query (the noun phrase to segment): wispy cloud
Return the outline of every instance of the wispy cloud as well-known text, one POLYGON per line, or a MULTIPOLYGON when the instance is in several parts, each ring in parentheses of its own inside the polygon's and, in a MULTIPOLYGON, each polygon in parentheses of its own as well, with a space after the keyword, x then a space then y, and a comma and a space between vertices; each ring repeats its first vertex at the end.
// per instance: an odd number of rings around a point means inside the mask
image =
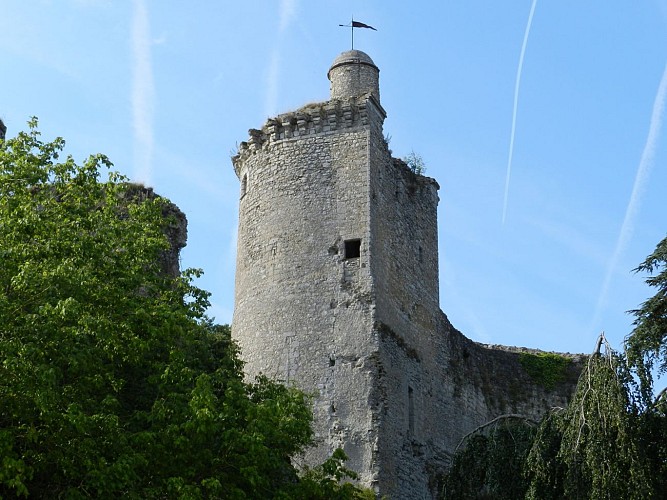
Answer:
POLYGON ((297 0, 281 0, 279 8, 279 20, 278 31, 279 39, 273 49, 267 73, 267 88, 265 102, 265 112, 266 116, 274 116, 277 112, 277 102, 279 90, 280 60, 281 41, 282 37, 292 22, 296 14, 297 0))
POLYGON ((132 27, 132 53, 133 61, 132 104, 133 118, 135 174, 136 180, 147 183, 151 183, 154 146, 153 120, 155 95, 151 57, 151 44, 149 15, 145 0, 134 0, 132 27))
POLYGON ((537 0, 533 0, 530 11, 525 31, 518 64, 515 86, 514 97, 512 120, 506 177, 502 218, 502 224, 504 225, 506 218, 511 172, 514 144, 519 93, 522 69, 527 43, 537 2, 537 0))
POLYGON ((567 221, 560 220, 556 217, 536 217, 531 214, 525 214, 521 220, 530 225, 532 230, 542 233, 550 242, 550 246, 558 248, 559 252, 565 252, 585 261, 599 269, 605 266, 608 254, 599 242, 590 237, 590 225, 580 226, 571 222, 572 214, 567 216, 567 221))
POLYGON ((297 0, 281 0, 280 8, 279 25, 279 30, 282 34, 288 27, 294 17, 296 12, 296 8, 297 0))
POLYGON ((86 7, 95 7, 101 5, 108 5, 112 3, 108 0, 73 0, 72 3, 77 6, 86 7))
POLYGON ((274 49, 271 55, 267 75, 267 84, 265 100, 265 114, 268 118, 277 114, 278 96, 279 77, 280 57, 279 50, 274 49))
POLYGON ((666 64, 654 101, 647 139, 639 162, 631 195, 626 210, 622 226, 611 258, 607 266, 607 271, 598 300, 590 329, 599 327, 599 322, 606 303, 613 276, 616 271, 619 261, 632 236, 635 220, 639 211, 642 196, 652 168, 654 163, 655 151, 658 143, 664 115, 665 103, 667 96, 667 66, 666 64))

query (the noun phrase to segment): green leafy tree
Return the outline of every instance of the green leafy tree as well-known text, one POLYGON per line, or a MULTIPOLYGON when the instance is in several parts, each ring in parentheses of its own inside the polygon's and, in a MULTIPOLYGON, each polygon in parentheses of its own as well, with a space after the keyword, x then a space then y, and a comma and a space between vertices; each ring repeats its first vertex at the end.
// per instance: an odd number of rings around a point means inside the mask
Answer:
POLYGON ((591 356, 580 377, 574 396, 567 409, 554 412, 545 419, 542 424, 527 460, 526 469, 531 482, 527 498, 581 498, 600 499, 633 498, 640 499, 649 498, 656 493, 650 473, 650 464, 640 445, 638 427, 641 423, 633 405, 628 391, 630 376, 623 358, 613 351, 602 337, 606 347, 604 353, 596 352, 591 356))
POLYGON ((313 468, 306 468, 300 478, 299 482, 281 493, 280 498, 289 499, 293 498, 315 500, 375 500, 376 496, 372 490, 361 488, 353 484, 348 480, 358 480, 358 474, 345 467, 344 463, 348 458, 342 449, 338 449, 322 464, 313 468))
POLYGON ((667 237, 657 245, 654 252, 633 271, 650 274, 646 279, 647 284, 657 289, 656 294, 644 302, 639 309, 629 311, 635 316, 634 329, 626 340, 626 351, 629 364, 636 368, 642 387, 642 393, 645 401, 650 401, 652 397, 652 372, 655 366, 659 372, 664 374, 667 370, 667 237))
POLYGON ((29 130, 0 143, 0 497, 136 498, 273 498, 288 490, 298 495, 299 478, 289 459, 310 443, 312 415, 308 400, 300 391, 261 378, 250 384, 244 382, 236 345, 232 342, 229 327, 215 325, 203 315, 208 305, 208 294, 193 285, 197 269, 173 277, 164 271, 163 258, 171 243, 165 235, 174 223, 172 206, 161 197, 137 195, 141 190, 113 171, 102 182, 100 173, 112 165, 104 155, 92 156, 79 166, 70 156, 59 161, 65 141, 41 142, 34 119, 29 130))
POLYGON ((537 424, 512 414, 497 419, 477 429, 464 439, 465 445, 455 455, 451 469, 445 477, 442 493, 444 499, 479 498, 516 500, 524 497, 528 485, 523 475, 523 463, 532 444, 537 424))
POLYGON ((557 409, 545 417, 537 430, 523 465, 523 479, 517 474, 516 461, 505 456, 491 457, 495 444, 484 436, 477 436, 455 457, 453 469, 447 479, 447 490, 461 493, 450 498, 486 498, 501 498, 500 493, 489 485, 490 472, 494 471, 495 476, 510 478, 519 485, 522 479, 529 481, 525 497, 532 499, 588 498, 596 499, 637 498, 662 498, 667 490, 667 389, 654 398, 652 374, 657 367, 658 374, 667 372, 667 237, 635 271, 648 273, 647 283, 658 291, 635 311, 635 328, 625 341, 626 356, 614 352, 602 336, 581 375, 572 400, 566 409, 557 409))

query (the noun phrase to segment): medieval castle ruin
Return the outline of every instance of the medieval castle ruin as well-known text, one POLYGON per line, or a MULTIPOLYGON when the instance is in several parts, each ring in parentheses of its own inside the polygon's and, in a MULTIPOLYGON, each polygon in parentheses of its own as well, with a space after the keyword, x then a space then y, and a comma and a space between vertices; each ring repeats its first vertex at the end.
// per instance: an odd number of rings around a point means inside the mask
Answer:
POLYGON ((565 406, 573 387, 577 367, 557 385, 547 387, 528 373, 520 361, 521 353, 530 350, 477 344, 459 333, 439 308, 437 226, 438 182, 413 172, 403 161, 392 158, 382 131, 386 113, 380 102, 379 69, 367 54, 353 49, 338 56, 329 69, 330 100, 269 119, 261 129, 253 129, 232 161, 240 182, 238 245, 233 336, 239 342, 249 375, 263 373, 314 394, 316 444, 303 458, 309 463, 320 463, 340 446, 350 458, 347 466, 360 472, 362 483, 393 499, 433 498, 437 479, 447 468, 457 445, 468 432, 503 414, 519 414, 536 419, 553 406, 565 406))

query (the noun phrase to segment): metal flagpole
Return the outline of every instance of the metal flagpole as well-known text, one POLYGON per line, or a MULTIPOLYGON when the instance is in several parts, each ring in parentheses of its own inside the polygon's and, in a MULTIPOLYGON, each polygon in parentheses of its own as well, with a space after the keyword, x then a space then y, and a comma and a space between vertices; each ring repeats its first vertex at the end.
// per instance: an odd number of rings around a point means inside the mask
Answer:
POLYGON ((377 31, 375 28, 369 25, 359 22, 355 22, 353 17, 352 15, 351 23, 352 24, 348 25, 339 24, 340 27, 350 27, 351 29, 351 49, 354 50, 354 28, 357 27, 364 28, 368 28, 372 30, 377 31))

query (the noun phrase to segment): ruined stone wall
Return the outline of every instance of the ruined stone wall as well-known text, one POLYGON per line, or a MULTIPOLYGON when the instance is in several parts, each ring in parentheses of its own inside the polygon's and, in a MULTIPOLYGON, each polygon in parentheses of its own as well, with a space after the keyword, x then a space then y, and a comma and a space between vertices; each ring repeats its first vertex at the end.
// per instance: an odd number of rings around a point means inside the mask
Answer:
POLYGON ((463 437, 478 427, 502 415, 515 414, 537 421, 551 408, 566 406, 581 369, 581 357, 573 356, 563 379, 550 388, 530 376, 520 361, 521 352, 539 353, 534 350, 485 346, 472 342, 452 327, 443 313, 438 310, 436 326, 433 330, 417 326, 410 331, 394 331, 385 324, 376 324, 380 340, 378 379, 378 394, 381 399, 378 438, 378 490, 390 498, 436 498, 442 476, 451 464, 453 453, 463 437))
POLYGON ((439 307, 437 225, 438 184, 432 179, 412 173, 402 161, 391 158, 382 139, 382 130, 371 130, 371 231, 370 260, 375 292, 374 330, 379 339, 377 394, 380 398, 378 467, 379 475, 378 489, 390 498, 434 498, 438 489, 438 480, 450 465, 453 452, 463 436, 502 414, 518 414, 537 420, 553 406, 565 406, 580 368, 573 362, 568 377, 555 387, 548 389, 529 376, 519 361, 520 349, 484 347, 469 340, 453 328, 439 307))
POLYGON ((437 351, 434 347, 434 334, 438 308, 437 183, 432 179, 413 173, 404 162, 391 158, 383 136, 380 120, 371 131, 371 267, 375 288, 375 303, 374 330, 380 341, 378 360, 378 389, 381 399, 378 464, 380 471, 378 487, 382 492, 396 498, 410 494, 414 498, 427 498, 429 494, 426 461, 431 460, 432 449, 423 447, 432 428, 423 416, 431 404, 428 398, 430 379, 433 375, 425 361, 437 351))

